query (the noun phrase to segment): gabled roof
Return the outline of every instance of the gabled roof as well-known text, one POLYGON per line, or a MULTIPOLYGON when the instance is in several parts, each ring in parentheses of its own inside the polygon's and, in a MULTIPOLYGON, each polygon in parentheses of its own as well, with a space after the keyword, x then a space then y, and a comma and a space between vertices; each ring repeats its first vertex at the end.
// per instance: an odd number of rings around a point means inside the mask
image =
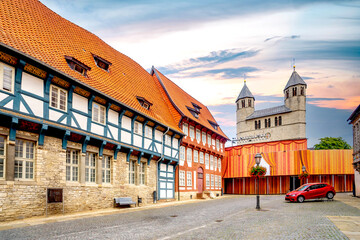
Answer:
POLYGON ((253 98, 255 100, 254 96, 252 94, 246 84, 246 82, 244 82, 244 85, 237 99, 236 98, 236 103, 239 99, 248 98, 253 98))
POLYGON ((303 85, 307 86, 306 82, 305 82, 295 70, 294 68, 294 70, 286 85, 284 89, 284 91, 288 88, 295 85, 303 85))
POLYGON ((137 63, 130 58, 119 52, 111 47, 98 37, 90 32, 65 19, 49 9, 37 0, 18 0, 14 1, 0 1, 0 44, 30 57, 38 62, 67 76, 75 81, 79 82, 115 101, 120 102, 136 112, 143 114, 153 120, 169 127, 178 132, 181 132, 170 111, 160 91, 151 75, 137 63), (72 57, 90 68, 85 76, 71 69, 66 61, 65 56, 72 57), (106 72, 95 64, 94 59, 94 55, 99 57, 112 64, 106 72), (149 110, 142 107, 137 100, 137 96, 143 97, 153 104, 149 110))
POLYGON ((347 121, 351 121, 348 123, 351 124, 356 118, 360 113, 360 104, 353 112, 347 120, 347 121))
POLYGON ((246 118, 246 120, 256 119, 257 118, 274 115, 284 113, 291 112, 291 110, 284 105, 280 106, 265 109, 254 111, 251 115, 246 118))
POLYGON ((229 138, 223 133, 220 127, 217 127, 217 130, 212 126, 210 122, 218 124, 207 107, 188 94, 182 89, 169 79, 153 67, 151 71, 151 74, 158 79, 159 83, 163 87, 166 94, 173 106, 178 112, 177 114, 174 114, 176 119, 178 119, 180 125, 181 117, 186 117, 199 124, 207 128, 213 132, 227 139, 229 138), (197 118, 190 112, 188 108, 193 108, 194 104, 201 108, 197 118))

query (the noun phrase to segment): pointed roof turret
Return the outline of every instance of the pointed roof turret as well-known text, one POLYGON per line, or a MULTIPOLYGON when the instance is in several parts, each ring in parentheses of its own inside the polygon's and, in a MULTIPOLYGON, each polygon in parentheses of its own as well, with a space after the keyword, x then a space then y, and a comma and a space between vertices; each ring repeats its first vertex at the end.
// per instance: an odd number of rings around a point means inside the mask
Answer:
POLYGON ((284 91, 288 88, 295 85, 303 85, 307 86, 306 82, 305 82, 295 70, 295 66, 293 72, 284 89, 284 91))
POLYGON ((240 99, 247 98, 251 98, 255 99, 251 92, 250 91, 246 84, 246 81, 244 81, 244 85, 237 99, 236 98, 236 102, 240 99))

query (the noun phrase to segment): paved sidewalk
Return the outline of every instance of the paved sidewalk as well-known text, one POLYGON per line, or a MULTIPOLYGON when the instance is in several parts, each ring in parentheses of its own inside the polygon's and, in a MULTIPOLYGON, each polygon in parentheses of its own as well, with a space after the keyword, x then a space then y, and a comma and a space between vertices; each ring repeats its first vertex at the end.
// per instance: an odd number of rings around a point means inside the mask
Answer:
MULTIPOLYGON (((346 235, 349 239, 360 240, 360 216, 329 216, 328 218, 346 235)), ((336 200, 340 201, 355 208, 356 208, 360 209, 360 198, 354 197, 352 197, 352 194, 348 193, 342 193, 335 196, 336 200)))
MULTIPOLYGON (((78 219, 109 215, 116 214, 132 212, 141 211, 146 209, 150 209, 159 208, 170 206, 186 204, 198 202, 212 200, 210 199, 193 199, 191 200, 177 201, 163 202, 159 202, 155 204, 152 204, 144 206, 137 207, 121 208, 110 208, 97 210, 85 211, 81 212, 60 214, 45 216, 38 216, 24 219, 5 222, 0 222, 0 231, 5 230, 24 227, 56 222, 60 222, 78 219)), ((232 197, 231 195, 222 196, 217 198, 225 198, 232 197)))

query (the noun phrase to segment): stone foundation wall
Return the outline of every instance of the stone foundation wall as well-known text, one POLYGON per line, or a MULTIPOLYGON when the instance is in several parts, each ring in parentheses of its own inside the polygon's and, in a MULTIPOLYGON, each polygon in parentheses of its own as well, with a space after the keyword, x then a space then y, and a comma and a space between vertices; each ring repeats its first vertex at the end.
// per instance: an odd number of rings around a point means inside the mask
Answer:
MULTIPOLYGON (((197 194, 199 193, 195 192, 180 192, 180 200, 184 200, 197 199, 197 194)), ((205 197, 206 196, 210 193, 213 193, 216 198, 216 196, 218 193, 220 197, 221 195, 221 191, 207 191, 203 193, 205 197)), ((176 200, 178 200, 178 192, 176 192, 175 195, 176 200)))
MULTIPOLYGON (((153 202, 153 197, 152 193, 156 190, 156 161, 151 161, 149 165, 145 164, 145 185, 140 185, 137 177, 136 178, 135 184, 129 184, 129 164, 126 160, 126 153, 118 152, 117 160, 113 159, 113 151, 104 149, 104 155, 111 156, 111 183, 103 184, 101 178, 97 177, 97 183, 89 183, 85 182, 85 154, 81 154, 79 166, 79 181, 75 182, 66 181, 66 150, 62 150, 62 140, 57 138, 49 137, 45 137, 44 146, 36 146, 34 165, 34 180, 20 181, 16 180, 12 181, 0 180, 0 221, 6 221, 20 219, 36 216, 45 215, 46 203, 46 188, 63 188, 65 213, 113 207, 113 197, 132 197, 132 200, 136 202, 138 196, 143 198, 142 206, 153 202)), ((62 213, 62 203, 52 203, 48 205, 48 215, 62 213)), ((30 134, 18 131, 17 136, 35 140, 39 137, 35 134, 30 134)), ((77 149, 81 149, 81 144, 77 143, 68 142, 68 148, 77 149)), ((97 156, 97 174, 101 173, 101 157, 97 156)), ((130 160, 136 160, 136 175, 138 177, 139 166, 137 163, 137 157, 131 155, 130 160)), ((98 152, 99 148, 92 146, 88 146, 87 151, 98 152)), ((141 161, 147 162, 147 158, 142 158, 141 161)))

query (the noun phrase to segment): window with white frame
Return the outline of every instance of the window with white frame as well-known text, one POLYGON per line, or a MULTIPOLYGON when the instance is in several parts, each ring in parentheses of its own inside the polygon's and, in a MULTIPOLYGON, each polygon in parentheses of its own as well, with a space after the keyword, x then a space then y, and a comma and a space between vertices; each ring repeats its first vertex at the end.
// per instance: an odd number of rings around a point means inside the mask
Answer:
POLYGON ((0 84, 1 90, 3 90, 9 92, 14 92, 14 86, 15 72, 15 68, 9 65, 0 62, 0 84))
POLYGON ((190 126, 190 136, 191 138, 195 138, 194 126, 190 126))
POLYGON ((219 139, 216 139, 216 149, 219 150, 220 150, 220 144, 219 139))
POLYGON ((111 158, 110 156, 106 156, 104 155, 102 159, 102 182, 105 183, 111 183, 111 158))
POLYGON ((181 171, 180 169, 179 174, 179 185, 181 186, 185 186, 185 171, 181 171))
POLYGON ((78 181, 79 167, 79 154, 80 156, 79 150, 69 149, 67 149, 66 152, 66 180, 69 181, 78 181))
POLYGON ((213 155, 210 155, 210 169, 213 170, 214 160, 213 155))
POLYGON ((15 170, 14 175, 15 179, 29 180, 34 178, 34 169, 35 147, 35 142, 20 139, 16 139, 15 144, 15 170))
POLYGON ((217 168, 217 159, 218 161, 217 157, 214 157, 214 169, 216 172, 217 168))
POLYGON ((209 167, 209 155, 207 152, 205 155, 205 165, 208 170, 209 167))
POLYGON ((199 157, 198 152, 197 150, 194 150, 194 162, 198 163, 196 162, 198 162, 198 155, 199 157))
POLYGON ((191 148, 187 148, 187 160, 189 167, 191 165, 192 161, 192 149, 191 148))
POLYGON ((214 176, 215 175, 211 174, 211 188, 214 188, 214 176))
POLYGON ((203 144, 206 144, 206 132, 203 131, 202 134, 202 140, 203 144))
POLYGON ((220 189, 222 187, 221 182, 221 176, 218 176, 218 185, 220 189))
POLYGON ((187 123, 183 123, 183 131, 186 137, 187 135, 188 137, 189 132, 188 134, 188 124, 187 123))
POLYGON ((67 91, 54 85, 51 85, 50 92, 50 106, 57 109, 64 111, 66 111, 67 107, 67 91))
POLYGON ((209 188, 210 186, 210 175, 208 174, 206 174, 206 187, 209 188))
POLYGON ((93 115, 92 119, 93 121, 101 124, 105 124, 105 118, 106 120, 105 114, 106 116, 106 110, 104 106, 97 104, 99 103, 94 102, 93 104, 92 115, 93 115))
POLYGON ((134 124, 134 133, 140 135, 142 135, 142 126, 143 128, 142 123, 135 121, 134 124))
POLYGON ((184 146, 180 146, 180 161, 185 161, 185 147, 184 146))
POLYGON ((141 185, 145 185, 145 164, 144 162, 140 162, 139 169, 139 177, 140 183, 141 185))
POLYGON ((171 146, 171 136, 169 135, 165 135, 165 143, 167 146, 171 146))
POLYGON ((218 170, 221 171, 221 158, 219 158, 218 161, 218 170))
POLYGON ((215 180, 214 184, 215 182, 215 189, 218 189, 218 176, 217 175, 214 176, 215 178, 214 182, 215 180))
POLYGON ((204 164, 204 153, 203 152, 199 152, 199 160, 200 164, 204 164))
POLYGON ((196 129, 196 138, 199 143, 201 140, 201 133, 200 129, 196 129))
POLYGON ((211 145, 211 135, 209 134, 207 134, 207 142, 210 147, 211 145))
POLYGON ((135 184, 135 161, 129 161, 129 184, 135 184))
POLYGON ((86 182, 95 183, 96 181, 96 155, 97 154, 88 152, 86 153, 85 162, 85 180, 86 182))
POLYGON ((152 138, 152 128, 149 126, 145 126, 145 136, 148 138, 152 138))
POLYGON ((191 171, 187 171, 187 186, 192 186, 192 172, 191 171))
POLYGON ((4 136, 0 136, 0 179, 5 177, 4 172, 5 167, 6 151, 5 147, 6 145, 5 138, 4 136))

